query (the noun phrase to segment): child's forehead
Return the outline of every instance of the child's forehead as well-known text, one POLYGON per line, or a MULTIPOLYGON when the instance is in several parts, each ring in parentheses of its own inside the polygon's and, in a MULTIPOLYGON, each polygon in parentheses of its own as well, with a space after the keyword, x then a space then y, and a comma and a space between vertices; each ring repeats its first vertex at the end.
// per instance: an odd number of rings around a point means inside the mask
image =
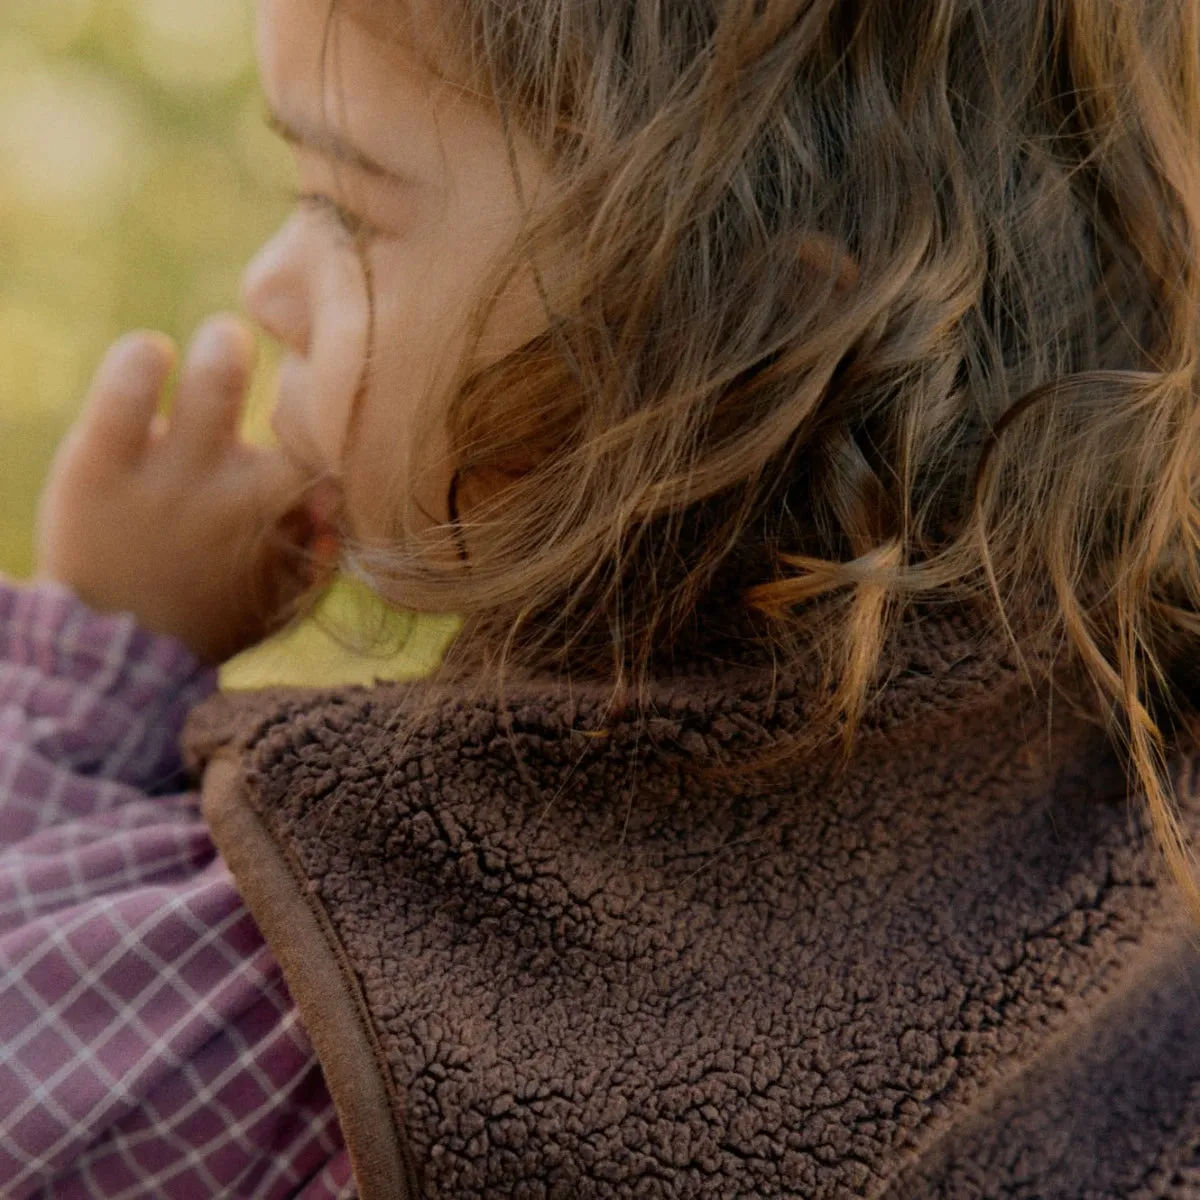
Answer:
POLYGON ((440 0, 436 5, 427 0, 326 0, 335 18, 343 18, 353 22, 374 41, 380 54, 397 57, 405 65, 419 64, 430 73, 443 77, 451 55, 445 39, 445 20, 451 0, 440 0))
MULTIPOLYGON (((441 188, 454 186, 461 173, 502 170, 507 180, 513 147, 496 111, 477 94, 432 71, 417 52, 400 40, 385 44, 354 15, 365 0, 339 0, 331 14, 329 0, 259 0, 259 55, 263 92, 276 126, 293 143, 328 158, 379 166, 378 174, 402 182, 419 182, 441 188)), ((520 147, 522 162, 530 156, 520 147)))
MULTIPOLYGON (((424 147, 420 131, 434 122, 434 111, 444 122, 457 99, 429 69, 417 53, 401 40, 384 41, 355 15, 364 0, 338 0, 331 10, 329 0, 259 0, 257 48, 261 82, 267 103, 282 125, 319 134, 329 130, 367 139, 379 145, 390 144, 408 160, 434 157, 433 147, 424 147)), ((377 15, 385 10, 382 3, 373 5, 377 15)))
POLYGON ((414 30, 420 28, 420 0, 333 0, 336 11, 355 21, 375 37, 384 42, 409 40, 414 30))
POLYGON ((269 100, 285 108, 324 92, 351 99, 362 108, 380 108, 393 114, 419 98, 427 104, 436 91, 440 107, 455 90, 434 53, 432 37, 422 33, 420 43, 409 36, 424 0, 258 0, 258 57, 263 86, 269 100))
POLYGON ((335 25, 330 25, 328 0, 259 0, 257 47, 262 92, 276 128, 296 146, 305 147, 327 157, 355 162, 367 159, 379 164, 388 174, 403 178, 437 166, 438 148, 427 132, 428 100, 420 76, 399 66, 392 55, 380 56, 375 40, 354 22, 338 14, 335 25))

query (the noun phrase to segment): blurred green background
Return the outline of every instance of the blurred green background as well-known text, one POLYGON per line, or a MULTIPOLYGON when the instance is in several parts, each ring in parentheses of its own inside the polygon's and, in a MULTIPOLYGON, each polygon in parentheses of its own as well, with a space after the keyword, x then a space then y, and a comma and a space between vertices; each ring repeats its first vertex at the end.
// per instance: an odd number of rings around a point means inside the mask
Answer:
MULTIPOLYGON (((288 152, 264 127, 252 53, 252 0, 0 0, 0 571, 20 578, 29 572, 36 497, 56 445, 77 411, 91 376, 108 343, 128 328, 155 327, 184 344, 202 318, 215 310, 238 310, 238 281, 243 266, 286 214, 291 174, 288 152)), ((253 432, 260 433, 273 388, 274 358, 267 351, 251 398, 253 432)))

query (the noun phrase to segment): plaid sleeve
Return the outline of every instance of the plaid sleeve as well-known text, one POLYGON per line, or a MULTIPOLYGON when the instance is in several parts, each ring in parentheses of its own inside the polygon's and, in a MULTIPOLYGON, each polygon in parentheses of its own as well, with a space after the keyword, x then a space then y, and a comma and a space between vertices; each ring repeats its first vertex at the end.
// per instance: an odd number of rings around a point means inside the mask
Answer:
POLYGON ((248 1197, 344 1200, 356 1191, 327 1087, 279 970, 209 838, 194 792, 156 793, 178 774, 177 736, 188 708, 211 689, 212 680, 179 645, 138 630, 129 620, 92 614, 62 588, 16 589, 0 584, 0 1093, 0 1195, 17 1200, 33 1197, 248 1197))
MULTIPOLYGON (((189 709, 216 689, 216 671, 203 667, 180 642, 142 630, 130 615, 100 614, 89 609, 66 588, 53 582, 21 587, 0 578, 0 745, 16 740, 61 771, 85 779, 151 792, 172 790, 182 781, 178 740, 189 709)), ((13 762, 0 761, 0 791, 44 793, 46 779, 13 780, 13 762)))

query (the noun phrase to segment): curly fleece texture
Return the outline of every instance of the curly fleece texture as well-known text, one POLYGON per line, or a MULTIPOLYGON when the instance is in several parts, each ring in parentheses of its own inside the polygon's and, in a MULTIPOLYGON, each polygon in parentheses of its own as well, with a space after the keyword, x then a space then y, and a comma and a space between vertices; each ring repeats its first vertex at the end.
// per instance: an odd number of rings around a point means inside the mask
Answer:
MULTIPOLYGON (((732 781, 705 769, 766 749, 803 727, 807 692, 798 680, 737 668, 660 680, 650 710, 599 733, 599 697, 548 683, 512 693, 506 709, 441 693, 431 714, 413 721, 414 691, 396 687, 217 698, 194 715, 188 742, 195 767, 220 754, 237 763, 234 806, 213 804, 213 832, 282 961, 299 1005, 327 1067, 365 1197, 389 1195, 365 1126, 392 1131, 409 1193, 432 1197, 976 1197, 1200 1197, 1200 961, 1101 732, 1064 713, 1048 713, 1003 659, 984 650, 964 622, 934 622, 901 648, 849 765, 815 753, 782 776, 732 781), (288 948, 290 921, 306 905, 346 991, 311 985, 312 949, 288 948), (287 863, 296 890, 282 900, 255 881, 270 853, 287 863), (367 1122, 355 1082, 373 1071, 388 1107, 367 1122), (221 811, 250 811, 264 842, 249 847, 221 811), (337 1030, 354 1028, 364 1052, 341 1049, 337 1030)), ((1193 760, 1177 759, 1186 827, 1198 827, 1193 760)))

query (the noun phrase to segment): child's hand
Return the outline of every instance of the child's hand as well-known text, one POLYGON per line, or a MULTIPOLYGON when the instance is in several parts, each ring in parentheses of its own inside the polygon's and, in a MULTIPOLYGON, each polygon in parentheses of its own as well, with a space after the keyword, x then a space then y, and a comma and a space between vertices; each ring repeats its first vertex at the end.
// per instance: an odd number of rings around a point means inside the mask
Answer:
POLYGON ((101 611, 130 612, 148 629, 178 638, 205 662, 218 663, 261 640, 278 626, 288 604, 310 583, 304 551, 313 531, 300 503, 307 483, 277 450, 257 449, 239 441, 237 433, 254 362, 254 340, 240 320, 226 317, 206 322, 190 347, 169 421, 155 415, 162 390, 174 364, 175 347, 163 334, 135 333, 119 340, 109 351, 97 373, 80 418, 61 444, 40 500, 36 544, 37 576, 66 584, 88 604, 101 611))

